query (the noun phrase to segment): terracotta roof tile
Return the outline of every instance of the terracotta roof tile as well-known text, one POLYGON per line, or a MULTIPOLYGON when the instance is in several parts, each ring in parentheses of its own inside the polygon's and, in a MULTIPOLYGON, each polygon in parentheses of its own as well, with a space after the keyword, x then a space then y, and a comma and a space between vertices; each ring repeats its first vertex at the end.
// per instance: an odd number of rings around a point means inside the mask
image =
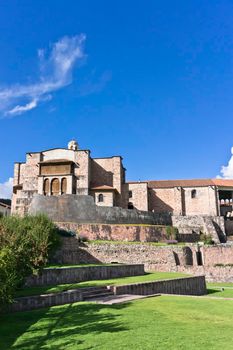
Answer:
POLYGON ((233 187, 233 178, 232 180, 224 179, 191 179, 187 180, 164 180, 148 181, 148 187, 151 188, 162 188, 181 187, 199 187, 212 186, 229 187, 233 187))

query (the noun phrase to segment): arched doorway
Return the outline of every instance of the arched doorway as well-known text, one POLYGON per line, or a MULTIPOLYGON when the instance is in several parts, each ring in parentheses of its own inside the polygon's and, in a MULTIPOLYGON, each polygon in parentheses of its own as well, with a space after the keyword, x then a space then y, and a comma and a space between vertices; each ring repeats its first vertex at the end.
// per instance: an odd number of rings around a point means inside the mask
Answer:
POLYGON ((48 195, 49 195, 49 180, 47 177, 44 181, 43 187, 43 191, 45 196, 48 195))
POLYGON ((59 195, 59 180, 58 178, 54 178, 51 182, 51 195, 55 195, 53 196, 59 195))
POLYGON ((62 178, 61 183, 61 194, 66 194, 67 192, 67 179, 66 178, 62 178))

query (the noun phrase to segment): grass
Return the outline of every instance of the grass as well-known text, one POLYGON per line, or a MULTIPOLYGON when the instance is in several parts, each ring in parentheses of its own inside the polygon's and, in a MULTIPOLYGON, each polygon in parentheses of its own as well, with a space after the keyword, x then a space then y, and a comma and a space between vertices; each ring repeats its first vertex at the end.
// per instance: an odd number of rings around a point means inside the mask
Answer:
POLYGON ((128 277, 119 278, 104 280, 98 280, 88 281, 71 284, 62 284, 54 286, 30 287, 18 290, 15 294, 15 297, 27 296, 34 295, 51 293, 60 292, 67 290, 72 289, 97 286, 112 285, 117 285, 133 283, 142 282, 147 282, 157 280, 168 279, 173 278, 186 277, 189 275, 181 273, 159 272, 152 273, 146 273, 145 275, 128 277))
POLYGON ((103 305, 92 303, 77 303, 33 311, 4 315, 0 321, 0 350, 36 350, 40 349, 61 350, 86 350, 90 349, 101 350, 122 350, 126 349, 145 350, 194 350, 198 349, 205 350, 233 349, 232 333, 233 329, 232 319, 233 307, 233 302, 226 300, 202 299, 195 298, 164 296, 139 300, 125 304, 111 305, 103 305))
POLYGON ((91 240, 93 241, 88 241, 88 243, 93 244, 117 244, 115 245, 122 244, 131 245, 140 244, 138 245, 142 244, 156 246, 174 246, 172 245, 179 246, 183 246, 187 244, 185 242, 181 242, 174 244, 169 244, 165 242, 150 242, 132 241, 120 241, 102 240, 91 240))
POLYGON ((73 264, 68 265, 67 263, 67 265, 63 264, 48 264, 45 268, 45 269, 52 268, 67 268, 78 267, 76 268, 83 267, 87 267, 104 266, 120 265, 124 265, 123 264, 117 263, 110 263, 108 264, 101 263, 97 264, 75 264, 71 265, 73 264))
POLYGON ((213 297, 232 298, 233 298, 233 283, 207 283, 208 295, 208 296, 213 297))

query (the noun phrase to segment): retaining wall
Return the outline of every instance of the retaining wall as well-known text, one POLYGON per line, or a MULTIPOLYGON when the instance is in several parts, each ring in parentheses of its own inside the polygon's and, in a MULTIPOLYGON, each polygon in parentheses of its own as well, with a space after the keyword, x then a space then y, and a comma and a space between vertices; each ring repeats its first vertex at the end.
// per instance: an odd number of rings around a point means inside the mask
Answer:
POLYGON ((47 214, 53 221, 58 222, 89 223, 112 224, 138 224, 161 225, 171 225, 171 215, 168 213, 156 213, 144 211, 124 209, 120 207, 106 207, 102 206, 100 207, 95 205, 93 197, 86 195, 73 195, 51 196, 45 196, 36 194, 38 195, 34 195, 29 209, 29 213, 34 214, 39 212, 47 214))
POLYGON ((104 240, 127 241, 155 242, 163 241, 167 239, 166 226, 148 225, 138 226, 140 225, 124 225, 90 224, 82 224, 72 223, 56 222, 57 226, 63 229, 73 231, 89 240, 104 240))
POLYGON ((77 289, 73 290, 69 290, 64 292, 58 293, 41 295, 33 296, 26 297, 16 298, 14 302, 10 307, 10 311, 26 311, 41 308, 53 306, 57 305, 61 305, 75 302, 82 301, 83 299, 82 291, 77 289))
POLYGON ((177 266, 177 272, 181 272, 189 274, 192 274, 197 276, 201 274, 204 274, 208 282, 224 282, 233 283, 233 267, 231 266, 181 266, 177 266))
POLYGON ((190 234, 194 233, 199 234, 201 231, 211 236, 213 240, 217 243, 222 242, 222 243, 226 242, 225 226, 224 217, 217 216, 199 215, 189 215, 187 216, 172 216, 172 224, 179 229, 179 233, 190 234))
POLYGON ((34 275, 29 277, 26 281, 25 286, 39 286, 61 284, 72 283, 76 283, 85 281, 96 280, 102 280, 107 279, 142 275, 145 273, 144 269, 144 265, 139 264, 129 265, 124 265, 102 266, 79 267, 61 268, 48 268, 41 271, 39 275, 34 275))
POLYGON ((170 280, 155 281, 153 282, 139 283, 127 285, 115 286, 111 287, 111 290, 116 294, 126 294, 147 295, 160 293, 167 294, 192 295, 202 295, 206 294, 206 289, 205 276, 198 276, 194 277, 181 278, 170 280))
POLYGON ((147 271, 185 272, 196 275, 205 274, 208 281, 225 282, 223 281, 233 282, 233 267, 227 265, 233 265, 233 245, 224 244, 213 246, 203 246, 199 247, 195 244, 183 246, 172 245, 170 246, 154 246, 153 244, 139 243, 135 244, 119 243, 86 243, 81 247, 76 238, 65 238, 63 241, 63 248, 57 252, 54 258, 56 262, 69 264, 88 263, 108 263, 115 262, 127 264, 144 264, 147 271), (221 267, 215 266, 217 264, 224 264, 221 267))

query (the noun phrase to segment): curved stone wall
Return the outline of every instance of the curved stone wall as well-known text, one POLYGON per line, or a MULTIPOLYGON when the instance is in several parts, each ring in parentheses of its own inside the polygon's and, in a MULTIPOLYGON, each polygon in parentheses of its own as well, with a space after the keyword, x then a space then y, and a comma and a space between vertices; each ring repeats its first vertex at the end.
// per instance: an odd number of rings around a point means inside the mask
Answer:
POLYGON ((138 224, 161 225, 171 225, 171 216, 165 213, 161 214, 150 212, 125 209, 118 207, 102 207, 96 206, 92 196, 80 195, 45 196, 41 195, 35 195, 32 200, 31 204, 29 208, 29 213, 34 214, 39 212, 47 214, 53 221, 58 222, 94 223, 107 224, 138 224))

